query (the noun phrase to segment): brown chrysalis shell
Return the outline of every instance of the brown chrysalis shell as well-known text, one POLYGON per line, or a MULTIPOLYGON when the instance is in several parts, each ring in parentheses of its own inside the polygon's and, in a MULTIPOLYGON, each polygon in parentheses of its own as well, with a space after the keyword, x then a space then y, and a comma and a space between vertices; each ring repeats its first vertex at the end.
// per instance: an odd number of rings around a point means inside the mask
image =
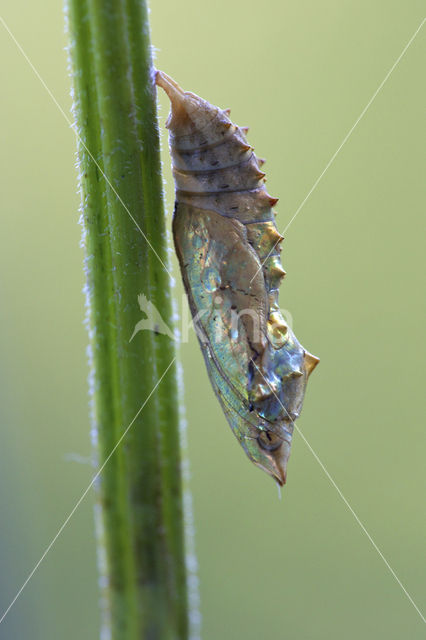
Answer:
POLYGON ((176 201, 173 222, 173 236, 185 287, 211 383, 233 431, 249 458, 268 473, 281 485, 285 483, 287 462, 290 452, 294 423, 300 413, 308 377, 319 361, 302 347, 285 321, 278 303, 279 285, 285 274, 280 261, 280 244, 283 239, 276 227, 272 208, 278 200, 267 193, 260 161, 246 139, 246 129, 236 126, 229 118, 229 110, 221 110, 192 93, 183 91, 172 79, 162 72, 157 72, 156 83, 165 90, 171 102, 171 112, 166 125, 170 132, 170 145, 176 189, 176 201))

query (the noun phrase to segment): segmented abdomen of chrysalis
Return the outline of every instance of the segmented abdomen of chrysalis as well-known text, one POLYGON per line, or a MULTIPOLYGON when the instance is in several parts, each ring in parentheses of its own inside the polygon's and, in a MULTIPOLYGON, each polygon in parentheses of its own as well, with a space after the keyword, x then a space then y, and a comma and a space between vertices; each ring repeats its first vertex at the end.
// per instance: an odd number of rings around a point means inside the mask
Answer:
POLYGON ((286 480, 286 472, 295 420, 300 414, 307 381, 318 360, 302 347, 281 313, 278 300, 280 282, 285 274, 280 261, 280 245, 283 239, 276 227, 272 208, 278 200, 267 193, 260 161, 246 139, 247 129, 236 126, 229 118, 229 110, 221 110, 192 93, 183 91, 167 74, 157 72, 156 83, 166 91, 171 103, 171 112, 166 124, 169 131, 176 195, 173 229, 175 246, 192 315, 212 385, 233 431, 249 458, 282 485, 286 480))

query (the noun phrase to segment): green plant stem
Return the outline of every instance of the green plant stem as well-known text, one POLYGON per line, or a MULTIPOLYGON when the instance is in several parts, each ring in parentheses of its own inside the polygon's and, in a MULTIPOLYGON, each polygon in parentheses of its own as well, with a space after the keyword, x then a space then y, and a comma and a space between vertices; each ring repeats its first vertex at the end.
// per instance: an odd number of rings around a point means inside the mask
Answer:
POLYGON ((139 0, 68 0, 71 69, 74 89, 74 106, 78 137, 78 160, 81 191, 90 350, 93 435, 100 467, 106 462, 97 484, 98 542, 100 549, 104 610, 103 626, 107 636, 117 640, 188 638, 188 622, 180 465, 179 424, 174 343, 168 336, 140 330, 129 343, 136 325, 143 317, 138 304, 138 294, 144 294, 160 312, 168 326, 173 326, 169 276, 164 266, 167 262, 158 133, 146 4, 139 0), (148 397, 148 401, 111 457, 111 452, 148 397), (165 371, 164 379, 149 396, 165 371))

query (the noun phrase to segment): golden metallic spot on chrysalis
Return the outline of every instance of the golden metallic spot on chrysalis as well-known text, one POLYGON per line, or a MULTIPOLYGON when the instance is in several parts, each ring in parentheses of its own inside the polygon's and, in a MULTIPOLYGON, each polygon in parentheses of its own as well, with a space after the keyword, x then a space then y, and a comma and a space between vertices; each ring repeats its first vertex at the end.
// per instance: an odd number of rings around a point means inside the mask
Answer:
POLYGON ((270 313, 268 321, 268 334, 269 338, 275 349, 281 348, 285 343, 288 337, 288 328, 280 311, 278 310, 270 313))

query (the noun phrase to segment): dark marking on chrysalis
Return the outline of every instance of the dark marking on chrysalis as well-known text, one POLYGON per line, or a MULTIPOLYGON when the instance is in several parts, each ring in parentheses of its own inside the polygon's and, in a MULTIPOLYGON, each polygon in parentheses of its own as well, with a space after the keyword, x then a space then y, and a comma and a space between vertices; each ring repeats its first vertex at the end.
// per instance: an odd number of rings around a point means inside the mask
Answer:
POLYGON ((302 347, 285 321, 278 303, 279 285, 285 273, 280 261, 282 237, 277 230, 272 209, 278 200, 268 194, 265 187, 264 160, 257 157, 246 139, 248 127, 239 127, 230 121, 230 109, 221 110, 192 93, 183 91, 170 77, 158 70, 155 83, 165 90, 171 102, 171 112, 166 124, 170 134, 170 146, 176 190, 176 200, 173 221, 174 242, 192 315, 198 316, 197 331, 211 383, 233 431, 249 458, 268 473, 281 485, 285 483, 295 419, 300 415, 308 377, 319 360, 302 347), (218 305, 217 292, 222 296, 218 305))

